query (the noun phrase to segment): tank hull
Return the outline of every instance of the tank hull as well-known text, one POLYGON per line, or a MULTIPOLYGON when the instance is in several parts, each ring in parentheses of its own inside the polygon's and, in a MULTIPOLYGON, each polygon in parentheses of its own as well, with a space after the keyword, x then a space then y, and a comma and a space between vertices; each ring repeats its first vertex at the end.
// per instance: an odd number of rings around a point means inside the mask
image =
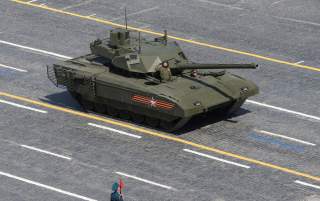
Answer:
POLYGON ((151 126, 156 127, 160 126, 164 129, 170 131, 176 130, 180 128, 190 119, 195 116, 207 113, 216 109, 225 108, 225 113, 232 113, 236 111, 248 97, 252 96, 258 93, 258 88, 255 84, 236 75, 226 73, 218 77, 212 76, 201 76, 196 78, 187 75, 174 77, 173 81, 159 84, 149 83, 147 79, 127 76, 111 72, 108 66, 82 62, 83 57, 71 60, 74 62, 67 61, 48 67, 48 77, 58 86, 63 86, 86 108, 100 112, 122 117, 126 119, 131 119, 135 122, 140 123, 146 123, 151 126))

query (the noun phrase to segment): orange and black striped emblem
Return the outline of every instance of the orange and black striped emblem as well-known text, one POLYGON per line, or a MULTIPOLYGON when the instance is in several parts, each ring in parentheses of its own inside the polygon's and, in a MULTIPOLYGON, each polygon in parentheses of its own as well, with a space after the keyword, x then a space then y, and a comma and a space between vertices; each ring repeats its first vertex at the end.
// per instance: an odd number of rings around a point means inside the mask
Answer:
POLYGON ((136 102, 138 102, 147 105, 151 105, 149 106, 163 109, 169 109, 167 110, 174 108, 174 104, 165 101, 154 99, 152 96, 151 98, 149 97, 138 95, 134 95, 133 97, 132 95, 132 100, 136 102))

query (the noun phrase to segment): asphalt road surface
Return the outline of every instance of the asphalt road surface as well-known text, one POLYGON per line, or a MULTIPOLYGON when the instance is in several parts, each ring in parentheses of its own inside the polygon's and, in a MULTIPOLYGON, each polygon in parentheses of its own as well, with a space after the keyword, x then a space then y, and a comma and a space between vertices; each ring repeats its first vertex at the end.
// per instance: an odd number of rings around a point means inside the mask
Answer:
POLYGON ((320 39, 320 2, 316 0, 253 0, 178 0, 174 1, 138 0, 133 1, 99 0, 45 0, 13 1, 0 1, 0 177, 0 201, 80 200, 97 201, 109 200, 112 183, 121 177, 125 181, 124 200, 141 201, 193 200, 202 201, 289 201, 320 200, 320 111, 319 107, 320 91, 320 39), (128 11, 129 26, 142 29, 144 37, 151 37, 153 33, 167 29, 170 36, 176 36, 190 60, 198 62, 232 63, 257 62, 261 67, 256 70, 233 70, 238 74, 255 82, 260 88, 260 94, 250 99, 234 117, 226 120, 216 119, 194 120, 180 133, 170 134, 92 113, 86 114, 65 90, 56 88, 46 77, 46 66, 65 59, 88 53, 90 41, 107 34, 111 22, 122 25, 124 6, 128 11))

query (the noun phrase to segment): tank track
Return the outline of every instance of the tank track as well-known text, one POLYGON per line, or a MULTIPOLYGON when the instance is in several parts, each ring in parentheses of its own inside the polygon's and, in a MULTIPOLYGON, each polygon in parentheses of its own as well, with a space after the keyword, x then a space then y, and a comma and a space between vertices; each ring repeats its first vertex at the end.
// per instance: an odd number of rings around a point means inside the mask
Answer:
POLYGON ((80 94, 77 93, 72 91, 69 91, 69 92, 73 98, 77 100, 85 111, 91 111, 110 116, 114 118, 119 118, 128 121, 132 122, 139 125, 145 125, 152 128, 159 129, 166 132, 171 132, 176 131, 183 127, 190 119, 191 118, 181 118, 170 122, 161 120, 153 117, 151 117, 130 111, 122 110, 116 108, 109 105, 98 103, 96 103, 83 99, 80 94))

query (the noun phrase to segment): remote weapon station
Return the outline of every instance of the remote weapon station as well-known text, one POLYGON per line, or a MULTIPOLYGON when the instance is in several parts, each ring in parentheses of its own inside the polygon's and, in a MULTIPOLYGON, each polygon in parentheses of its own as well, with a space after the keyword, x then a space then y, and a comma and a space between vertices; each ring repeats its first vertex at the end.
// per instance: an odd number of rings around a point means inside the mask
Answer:
POLYGON ((167 131, 177 130, 187 123, 193 116, 204 114, 217 109, 221 110, 226 114, 231 114, 238 110, 247 98, 258 93, 258 88, 254 83, 236 75, 226 72, 225 69, 255 69, 257 64, 198 64, 189 61, 177 43, 168 41, 166 31, 164 36, 150 41, 140 37, 140 32, 133 38, 133 31, 126 29, 112 29, 109 38, 95 40, 90 45, 91 53, 86 55, 58 63, 47 67, 48 78, 57 86, 65 86, 70 93, 84 108, 130 120, 139 124, 146 124, 152 127, 159 127, 167 131))

